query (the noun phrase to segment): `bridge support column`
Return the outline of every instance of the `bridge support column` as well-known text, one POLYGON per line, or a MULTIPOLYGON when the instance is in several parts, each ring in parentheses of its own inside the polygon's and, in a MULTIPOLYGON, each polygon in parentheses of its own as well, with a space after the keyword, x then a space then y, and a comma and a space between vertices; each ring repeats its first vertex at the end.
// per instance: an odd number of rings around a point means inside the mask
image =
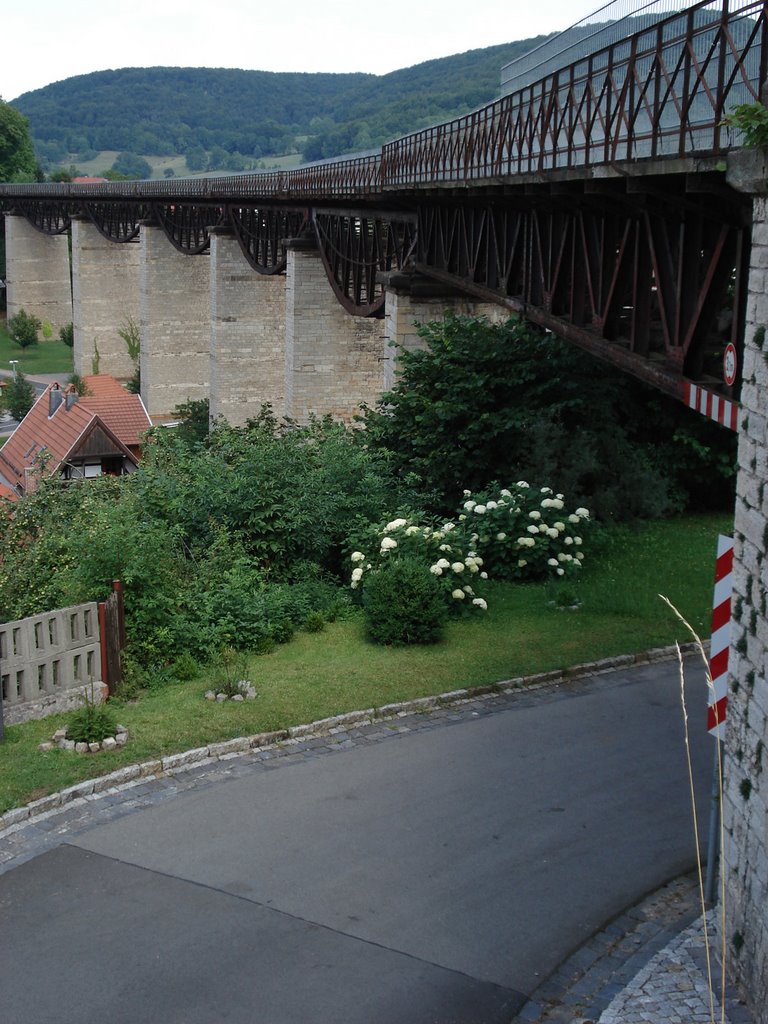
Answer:
POLYGON ((728 183, 753 193, 752 247, 748 289, 742 380, 737 489, 734 540, 734 591, 729 670, 731 681, 726 722, 723 810, 725 829, 724 870, 727 946, 730 972, 745 995, 757 1024, 768 1024, 768 675, 768 434, 768 151, 743 151, 728 155, 728 183))
POLYGON ((207 399, 209 395, 210 330, 210 261, 207 255, 191 256, 181 253, 172 246, 162 229, 148 222, 141 226, 140 272, 141 396, 151 418, 170 418, 176 406, 187 401, 207 399))
POLYGON ((328 416, 350 422, 362 403, 375 403, 383 389, 384 326, 381 320, 351 316, 341 307, 330 286, 321 260, 312 240, 299 239, 291 242, 288 249, 286 292, 286 415, 306 424, 311 415, 328 416))
POLYGON ((9 318, 17 314, 22 308, 28 313, 37 316, 56 339, 60 328, 72 322, 72 293, 71 288, 68 234, 47 235, 37 230, 23 216, 5 215, 7 314, 9 318))
POLYGON ((137 238, 134 242, 116 243, 107 240, 88 218, 77 217, 72 219, 72 250, 74 357, 75 371, 82 375, 91 374, 97 362, 99 372, 110 374, 120 380, 127 381, 134 375, 135 369, 125 342, 117 332, 132 322, 139 328, 139 283, 140 245, 137 238))
POLYGON ((263 404, 269 403, 277 417, 285 416, 285 274, 261 275, 249 266, 232 230, 227 227, 211 228, 211 338, 210 361, 210 419, 222 417, 233 426, 243 426, 248 418, 255 417, 263 404))
POLYGON ((396 378, 397 348, 403 348, 409 351, 426 348, 426 343, 418 334, 418 326, 433 321, 442 321, 447 312, 470 317, 486 317, 492 322, 506 321, 510 315, 510 311, 496 304, 483 302, 455 292, 438 283, 415 274, 393 272, 384 278, 386 287, 385 322, 384 390, 392 389, 396 378))

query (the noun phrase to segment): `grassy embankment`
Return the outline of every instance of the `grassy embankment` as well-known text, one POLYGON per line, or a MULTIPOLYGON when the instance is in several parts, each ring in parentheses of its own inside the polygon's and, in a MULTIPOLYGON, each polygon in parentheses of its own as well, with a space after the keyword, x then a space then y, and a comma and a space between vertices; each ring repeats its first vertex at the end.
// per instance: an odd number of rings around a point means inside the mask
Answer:
POLYGON ((10 360, 18 360, 18 369, 29 377, 39 373, 59 373, 63 376, 71 374, 73 370, 73 360, 72 349, 59 340, 41 340, 38 344, 22 348, 11 340, 5 328, 5 320, 0 318, 0 369, 10 373, 11 369, 10 360))
POLYGON ((248 673, 260 694, 254 702, 214 704, 202 698, 212 679, 207 670, 196 679, 142 694, 137 701, 116 704, 118 720, 129 728, 132 738, 124 749, 87 758, 56 750, 43 754, 36 747, 66 721, 62 715, 6 729, 6 742, 0 745, 0 812, 66 786, 131 763, 233 737, 315 720, 337 713, 507 679, 690 639, 658 595, 665 594, 704 636, 708 636, 717 533, 730 533, 732 524, 728 516, 702 516, 650 523, 639 528, 607 531, 585 567, 581 587, 582 607, 577 611, 559 611, 550 606, 544 585, 494 585, 488 594, 489 610, 485 616, 451 623, 441 644, 420 648, 385 649, 366 642, 358 615, 327 625, 323 633, 302 633, 272 654, 251 658, 248 673))

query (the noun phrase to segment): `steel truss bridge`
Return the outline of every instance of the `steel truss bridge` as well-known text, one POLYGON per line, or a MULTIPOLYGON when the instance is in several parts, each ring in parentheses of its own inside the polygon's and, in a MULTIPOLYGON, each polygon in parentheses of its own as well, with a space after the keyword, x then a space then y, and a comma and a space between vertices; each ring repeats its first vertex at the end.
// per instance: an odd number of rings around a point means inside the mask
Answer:
POLYGON ((175 248, 192 255, 207 251, 213 226, 230 225, 250 266, 261 275, 285 270, 287 241, 304 235, 315 239, 332 287, 349 314, 382 316, 386 281, 407 275, 501 304, 678 398, 692 382, 727 397, 738 397, 722 378, 722 352, 729 341, 742 350, 751 225, 751 197, 727 185, 723 158, 741 139, 724 120, 735 105, 766 99, 768 18, 763 0, 705 0, 642 29, 470 114, 391 142, 377 155, 307 166, 294 171, 212 178, 94 184, 0 185, 0 210, 20 214, 46 234, 66 233, 72 217, 87 217, 113 243, 136 240, 144 221, 160 225, 175 248))

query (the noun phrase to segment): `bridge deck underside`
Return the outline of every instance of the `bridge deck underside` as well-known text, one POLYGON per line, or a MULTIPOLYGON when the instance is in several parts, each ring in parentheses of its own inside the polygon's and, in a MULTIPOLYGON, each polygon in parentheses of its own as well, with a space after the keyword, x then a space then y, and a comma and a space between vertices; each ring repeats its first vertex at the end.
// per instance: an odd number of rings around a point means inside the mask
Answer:
POLYGON ((740 350, 743 333, 745 275, 749 257, 751 204, 747 198, 723 186, 715 175, 565 182, 554 186, 529 186, 515 194, 468 201, 437 200, 419 207, 417 271, 455 287, 501 304, 679 398, 683 378, 734 397, 722 377, 723 350, 730 341, 740 350))

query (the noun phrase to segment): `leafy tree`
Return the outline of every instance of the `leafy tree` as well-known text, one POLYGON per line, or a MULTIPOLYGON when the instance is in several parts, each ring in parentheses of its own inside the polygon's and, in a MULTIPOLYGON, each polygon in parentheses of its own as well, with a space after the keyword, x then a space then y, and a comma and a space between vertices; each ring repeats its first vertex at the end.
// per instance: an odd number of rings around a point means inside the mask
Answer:
POLYGON ((185 160, 187 168, 192 172, 204 170, 207 166, 208 158, 206 153, 202 146, 197 145, 190 148, 185 155, 185 160))
POLYGON ((188 401, 176 406, 174 410, 174 416, 178 418, 180 422, 176 432, 178 437, 190 444, 202 443, 209 435, 209 399, 188 401))
POLYGON ((36 395, 33 385, 27 379, 23 373, 17 367, 17 371, 6 387, 3 396, 4 405, 13 418, 19 421, 23 419, 35 403, 36 395))
POLYGON ((401 352, 399 380, 375 410, 365 410, 367 444, 387 451, 402 474, 414 473, 421 488, 434 494, 436 504, 447 512, 465 489, 480 490, 491 480, 542 480, 593 509, 600 517, 622 519, 665 514, 687 507, 724 507, 732 501, 736 438, 673 400, 594 360, 577 348, 516 319, 494 326, 483 320, 447 315, 445 320, 421 326, 419 333, 428 345, 424 351, 401 352))
POLYGON ((151 177, 152 171, 151 165, 142 157, 130 152, 122 152, 117 156, 112 165, 112 169, 120 173, 125 175, 130 179, 147 179, 151 177))
POLYGON ((40 331, 42 327, 41 319, 32 314, 28 314, 23 308, 7 321, 7 330, 10 338, 22 348, 26 348, 38 344, 40 331))
POLYGON ((49 174, 49 178, 51 182, 71 182, 74 177, 80 176, 80 170, 75 166, 71 164, 68 168, 60 167, 52 169, 49 174))
POLYGON ((33 181, 37 178, 39 171, 29 130, 28 120, 21 113, 0 99, 0 182, 18 182, 33 181))

